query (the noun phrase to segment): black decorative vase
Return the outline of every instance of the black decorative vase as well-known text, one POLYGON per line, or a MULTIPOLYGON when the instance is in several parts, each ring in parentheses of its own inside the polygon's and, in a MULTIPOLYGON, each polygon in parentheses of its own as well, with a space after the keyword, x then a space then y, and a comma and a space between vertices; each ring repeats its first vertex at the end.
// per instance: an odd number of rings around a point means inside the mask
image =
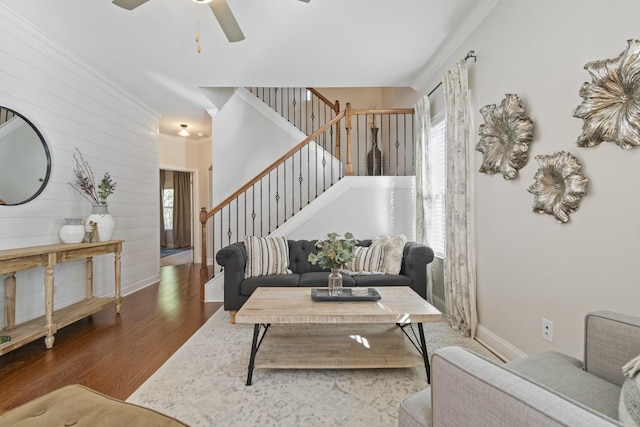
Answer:
POLYGON ((372 135, 372 146, 367 156, 367 167, 368 175, 373 176, 371 175, 378 176, 382 175, 382 155, 381 151, 377 146, 377 137, 378 127, 371 127, 372 135))

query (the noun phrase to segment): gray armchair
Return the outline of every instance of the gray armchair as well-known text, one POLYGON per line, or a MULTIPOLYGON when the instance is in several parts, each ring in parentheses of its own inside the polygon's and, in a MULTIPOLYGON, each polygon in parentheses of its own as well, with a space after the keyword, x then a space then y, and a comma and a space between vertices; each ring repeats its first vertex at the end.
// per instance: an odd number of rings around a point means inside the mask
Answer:
POLYGON ((431 364, 432 386, 402 400, 400 407, 398 426, 403 427, 434 426, 467 427, 493 427, 588 426, 623 426, 617 419, 619 395, 624 379, 621 368, 626 363, 640 354, 640 318, 611 312, 600 311, 587 314, 585 321, 585 344, 584 363, 570 356, 556 352, 538 353, 500 366, 474 353, 459 347, 447 347, 434 351, 431 364))

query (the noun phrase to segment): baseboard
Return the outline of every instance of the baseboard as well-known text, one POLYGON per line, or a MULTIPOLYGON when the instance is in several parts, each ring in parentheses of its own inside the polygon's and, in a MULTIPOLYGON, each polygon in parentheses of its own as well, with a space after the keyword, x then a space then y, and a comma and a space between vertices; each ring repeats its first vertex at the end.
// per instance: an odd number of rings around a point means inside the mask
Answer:
POLYGON ((475 339, 502 360, 506 362, 522 358, 527 355, 500 337, 481 325, 477 326, 475 339))
POLYGON ((156 274, 145 279, 137 282, 125 285, 121 287, 121 296, 125 296, 145 288, 160 281, 160 275, 156 274))
POLYGON ((224 276, 224 272, 220 272, 214 277, 208 281, 205 285, 205 295, 204 302, 223 302, 224 300, 223 286, 224 276))

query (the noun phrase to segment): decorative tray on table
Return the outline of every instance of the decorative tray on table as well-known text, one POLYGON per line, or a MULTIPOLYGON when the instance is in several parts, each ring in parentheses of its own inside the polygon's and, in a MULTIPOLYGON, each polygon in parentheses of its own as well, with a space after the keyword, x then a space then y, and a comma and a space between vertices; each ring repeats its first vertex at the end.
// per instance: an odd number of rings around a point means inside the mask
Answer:
POLYGON ((382 298, 375 288, 344 288, 342 290, 341 295, 329 295, 329 291, 328 288, 311 289, 311 297, 313 301, 376 301, 382 298), (351 290, 355 289, 355 291, 351 290))

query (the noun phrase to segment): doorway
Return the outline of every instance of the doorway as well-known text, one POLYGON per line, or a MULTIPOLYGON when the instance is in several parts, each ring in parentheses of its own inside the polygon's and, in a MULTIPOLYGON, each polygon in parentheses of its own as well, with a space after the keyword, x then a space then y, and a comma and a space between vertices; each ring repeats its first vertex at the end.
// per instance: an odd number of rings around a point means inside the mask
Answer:
POLYGON ((181 171, 160 169, 160 237, 161 265, 163 264, 162 259, 166 261, 173 259, 181 263, 193 262, 193 231, 192 227, 193 221, 193 173, 188 171, 181 171))

